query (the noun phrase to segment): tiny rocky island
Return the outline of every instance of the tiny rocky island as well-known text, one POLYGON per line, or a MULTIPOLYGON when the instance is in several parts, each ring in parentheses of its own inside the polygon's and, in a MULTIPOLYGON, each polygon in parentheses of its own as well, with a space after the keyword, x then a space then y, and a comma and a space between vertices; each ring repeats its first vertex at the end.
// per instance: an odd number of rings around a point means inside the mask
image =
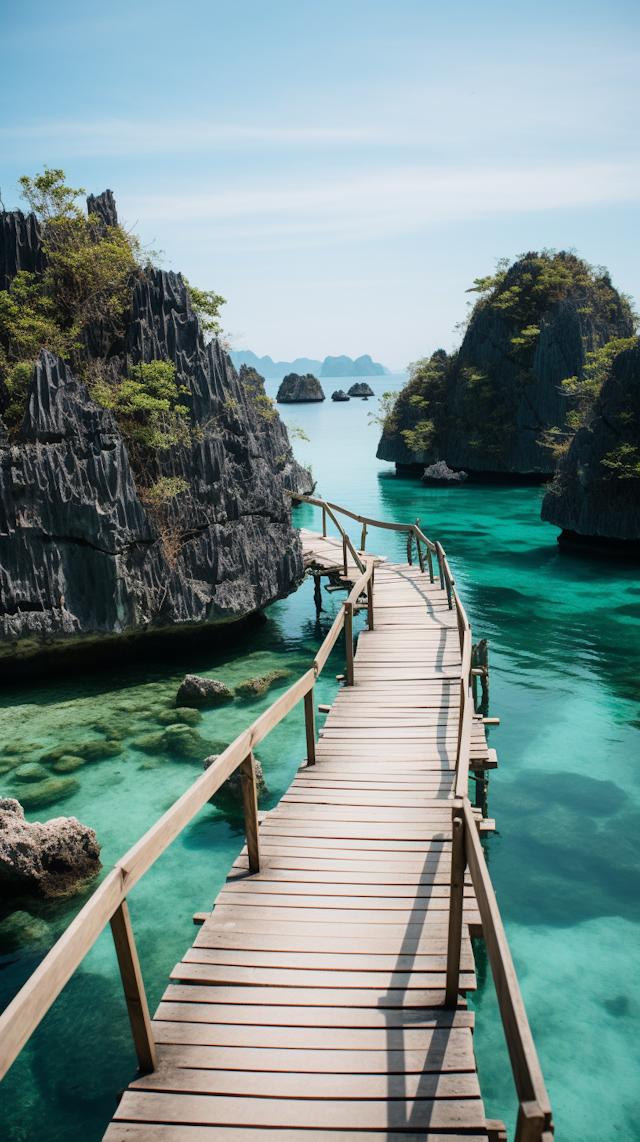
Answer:
POLYGON ((49 172, 38 180, 25 180, 30 201, 61 190, 63 206, 57 215, 5 211, 0 216, 0 559, 2 570, 0 658, 14 676, 55 663, 102 660, 110 646, 134 648, 140 643, 177 633, 194 634, 249 617, 294 589, 303 577, 301 549, 285 490, 311 491, 310 474, 295 462, 285 427, 254 369, 235 370, 219 339, 218 309, 225 299, 193 288, 179 273, 161 271, 147 262, 136 241, 119 226, 112 191, 87 199, 87 216, 76 203, 78 193, 63 186, 63 172, 49 172))
POLYGON ((318 379, 312 374, 301 376, 295 373, 291 373, 284 378, 278 390, 276 399, 278 403, 307 403, 325 401, 325 395, 318 379))

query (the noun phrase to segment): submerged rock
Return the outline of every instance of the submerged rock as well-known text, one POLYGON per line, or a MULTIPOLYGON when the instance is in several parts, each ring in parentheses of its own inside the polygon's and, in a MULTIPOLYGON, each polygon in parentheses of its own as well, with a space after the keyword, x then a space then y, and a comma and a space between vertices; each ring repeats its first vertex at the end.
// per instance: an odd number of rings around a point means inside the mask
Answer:
POLYGON ((4 919, 0 924, 0 952, 9 952, 30 944, 47 940, 50 934, 50 929, 47 923, 25 911, 16 911, 4 919))
POLYGON ((292 373, 283 378, 276 399, 278 403, 296 403, 317 402, 325 400, 325 395, 319 381, 311 373, 304 376, 292 373))
POLYGON ((374 395, 373 391, 369 385, 365 383, 356 383, 349 388, 348 393, 349 397, 359 397, 366 398, 374 395))
POLYGON ((264 675, 253 677, 242 682, 235 687, 235 695, 245 698, 254 698, 262 696, 267 693, 273 683, 290 677, 290 672, 282 670, 275 670, 264 675))
POLYGON ((332 392, 331 400, 337 402, 347 402, 351 399, 342 389, 332 392))
POLYGON ((87 759, 70 754, 61 756, 59 759, 51 764, 51 769, 57 773, 70 773, 87 764, 87 759))
POLYGON ((445 461, 441 460, 425 469, 424 473, 421 479, 423 483, 431 486, 438 485, 461 484, 468 478, 467 472, 455 472, 449 468, 445 461))
POLYGON ((193 706, 214 705, 223 703, 233 699, 233 695, 229 688, 223 683, 214 679, 209 679, 194 675, 187 674, 181 684, 176 697, 176 706, 193 706))
MULTIPOLYGON (((239 766, 220 787, 218 791, 209 799, 210 803, 221 809, 230 810, 242 808, 243 804, 242 781, 242 770, 239 766)), ((256 781, 256 792, 258 801, 264 798, 268 793, 260 761, 254 757, 253 762, 254 773, 256 781)), ((204 760, 203 765, 204 770, 208 769, 220 754, 214 754, 204 760)))
POLYGON ((118 740, 111 741, 90 741, 74 746, 74 753, 88 761, 96 761, 114 757, 120 755, 123 751, 123 746, 118 740))
POLYGON ((47 778, 49 775, 46 769, 41 764, 34 762, 22 764, 14 770, 12 776, 14 780, 23 783, 30 783, 40 781, 47 778))
POLYGON ((155 719, 159 724, 167 726, 172 724, 181 723, 190 726, 196 725, 202 721, 202 714, 195 708, 184 707, 163 711, 155 716, 155 719))
POLYGON ((44 823, 36 822, 32 824, 25 821, 23 808, 17 800, 10 798, 0 799, 0 884, 6 891, 23 893, 27 891, 50 897, 72 894, 85 881, 97 875, 102 866, 99 858, 100 850, 94 831, 73 818, 56 818, 44 823))
POLYGON ((48 777, 47 779, 23 788, 20 792, 21 805, 26 809, 32 809, 41 808, 68 798, 74 794, 80 787, 79 781, 71 777, 48 777))
POLYGON ((195 729, 183 724, 173 724, 168 727, 163 736, 164 748, 170 753, 178 757, 193 760, 200 760, 206 752, 208 744, 195 729))

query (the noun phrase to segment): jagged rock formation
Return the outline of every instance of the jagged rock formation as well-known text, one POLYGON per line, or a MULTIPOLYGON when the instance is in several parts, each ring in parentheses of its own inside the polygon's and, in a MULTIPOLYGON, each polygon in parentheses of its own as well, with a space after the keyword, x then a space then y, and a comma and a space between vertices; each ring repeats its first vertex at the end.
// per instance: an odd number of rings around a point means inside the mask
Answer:
POLYGON ((337 377, 378 376, 385 375, 385 369, 381 364, 373 362, 370 355, 366 354, 354 360, 344 355, 336 357, 328 356, 323 363, 320 374, 320 378, 337 377))
POLYGON ((460 484, 464 482, 468 477, 467 472, 453 472, 444 461, 440 461, 425 469, 424 473, 421 479, 423 483, 429 486, 442 486, 460 484))
POLYGON ((232 700, 234 696, 225 684, 217 680, 204 678, 196 675, 187 674, 180 686, 176 696, 176 705, 194 707, 220 704, 232 700))
POLYGON ((403 466, 422 466, 443 459, 453 468, 473 471, 546 475, 554 471, 552 452, 542 444, 543 434, 553 428, 566 429, 571 402, 560 386, 563 379, 582 376, 587 354, 610 340, 630 336, 634 330, 628 306, 614 290, 607 275, 595 276, 575 256, 562 253, 554 256, 529 254, 509 269, 475 307, 459 351, 450 358, 442 349, 422 364, 400 394, 392 414, 387 417, 376 456, 403 466), (544 289, 544 275, 555 276, 552 288, 544 289))
POLYGON ((614 540, 636 543, 640 540, 640 342, 633 347, 620 352, 613 361, 610 372, 595 403, 590 423, 578 430, 543 501, 541 519, 563 529, 559 542, 584 542, 590 537, 593 541, 614 540))
POLYGON ((44 271, 45 257, 42 248, 42 229, 33 213, 25 217, 21 211, 0 213, 0 289, 7 289, 18 272, 24 271, 40 275, 44 271))
POLYGON ((72 817, 52 819, 43 824, 36 822, 32 824, 25 821, 23 807, 13 798, 0 799, 0 884, 4 891, 12 893, 30 892, 47 897, 68 895, 76 891, 79 885, 98 874, 102 866, 99 857, 100 851, 95 832, 72 817))
POLYGON ((365 383, 357 383, 352 385, 348 391, 348 395, 351 397, 357 397, 366 398, 374 395, 373 391, 369 385, 365 383))
POLYGON ((342 402, 349 401, 350 398, 341 388, 340 390, 336 390, 332 393, 331 400, 337 402, 342 402))
POLYGON ((325 395, 317 378, 311 374, 301 376, 295 373, 291 373, 284 378, 279 388, 276 399, 278 403, 297 403, 318 402, 325 400, 325 395))
MULTIPOLYGON (((109 640, 188 630, 238 620, 285 596, 303 577, 301 546, 284 488, 307 493, 313 486, 309 473, 294 462, 286 429, 267 399, 255 388, 246 388, 217 341, 205 344, 181 275, 151 269, 144 272, 133 289, 126 346, 106 327, 84 338, 88 353, 97 344, 111 376, 125 376, 128 365, 157 360, 173 361, 194 434, 188 445, 176 445, 159 456, 161 474, 184 481, 189 489, 168 501, 162 522, 151 516, 138 494, 126 447, 112 413, 95 402, 63 361, 43 349, 36 365, 19 441, 10 444, 0 430, 0 659, 12 659, 27 671, 29 660, 61 659, 84 644, 95 657, 97 639, 105 647, 109 640)), ((2 262, 10 277, 19 267, 38 269, 37 244, 41 236, 34 217, 17 213, 3 218, 3 234, 11 236, 10 248, 3 247, 2 262)), ((106 225, 112 225, 116 209, 110 191, 90 206, 106 225)))
POLYGON ((113 193, 109 188, 98 196, 89 195, 87 198, 87 211, 89 215, 96 215, 105 226, 116 226, 118 222, 116 205, 113 193))

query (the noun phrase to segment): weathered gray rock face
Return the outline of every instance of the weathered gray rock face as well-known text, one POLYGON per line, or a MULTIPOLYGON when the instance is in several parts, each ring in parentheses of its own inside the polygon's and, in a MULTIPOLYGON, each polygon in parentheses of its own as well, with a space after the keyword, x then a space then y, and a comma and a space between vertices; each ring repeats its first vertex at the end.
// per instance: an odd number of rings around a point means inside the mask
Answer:
POLYGON ((118 222, 116 205, 113 193, 109 188, 98 196, 89 195, 87 198, 87 210, 89 215, 96 215, 105 226, 116 226, 118 222))
MULTIPOLYGON (((451 467, 479 471, 527 474, 552 474, 554 466, 551 451, 540 444, 542 433, 554 427, 564 427, 569 406, 561 387, 562 380, 582 375, 587 354, 612 339, 631 336, 633 330, 630 320, 618 305, 606 316, 592 310, 582 290, 549 307, 539 320, 540 336, 530 364, 524 367, 512 340, 521 330, 487 306, 474 314, 453 367, 447 369, 443 400, 435 417, 436 432, 432 444, 419 451, 411 451, 403 433, 431 414, 400 398, 396 420, 391 431, 384 430, 377 451, 378 458, 404 466, 424 466, 443 458, 451 467), (493 397, 484 401, 477 373, 485 369, 492 378, 493 397), (500 404, 500 428, 486 432, 487 421, 500 404)), ((515 284, 524 264, 516 263, 509 272, 515 284)))
POLYGON ((366 398, 374 395, 373 391, 369 385, 365 383, 356 383, 349 388, 348 393, 349 397, 357 397, 366 398))
POLYGON ((24 271, 36 274, 42 273, 46 261, 42 248, 42 230, 34 214, 25 215, 20 211, 0 212, 0 289, 7 289, 18 272, 24 271))
POLYGON ((280 385, 276 399, 278 403, 301 403, 323 401, 325 396, 319 381, 311 374, 303 376, 293 373, 285 377, 280 385))
POLYGON ((195 675, 187 674, 181 684, 176 696, 176 706, 201 706, 216 705, 233 700, 233 694, 225 684, 214 679, 208 679, 195 675))
POLYGON ((102 866, 99 857, 100 851, 95 832, 72 817, 52 819, 43 824, 36 822, 32 824, 25 821, 23 807, 13 798, 0 799, 0 884, 5 892, 21 893, 29 892, 48 897, 68 895, 76 891, 80 884, 97 875, 102 866))
MULTIPOLYGON (((201 431, 194 443, 162 453, 160 474, 185 479, 190 489, 169 502, 161 534, 138 497, 125 445, 112 414, 92 401, 87 389, 60 359, 43 350, 37 364, 22 428, 23 442, 10 445, 0 431, 0 659, 20 661, 22 670, 44 654, 62 657, 97 638, 102 641, 232 622, 251 614, 291 591, 303 576, 301 543, 291 523, 291 507, 283 489, 306 492, 314 487, 308 472, 293 461, 286 429, 278 417, 265 417, 263 406, 247 391, 217 341, 205 344, 180 274, 150 270, 134 288, 126 357, 117 343, 102 348, 115 375, 125 375, 127 363, 173 360, 193 425, 201 431)), ((106 220, 113 205, 112 197, 95 211, 106 220)), ((17 260, 4 253, 4 264, 15 270, 17 260)))
POLYGON ((640 478, 619 478, 614 470, 602 464, 602 460, 626 445, 635 451, 635 463, 640 457, 640 345, 617 354, 609 376, 602 388, 590 424, 578 431, 542 504, 542 519, 562 529, 561 541, 590 537, 640 542, 640 478))
POLYGON ((468 478, 467 472, 453 472, 444 461, 441 461, 426 468, 422 477, 422 482, 430 486, 441 486, 461 484, 468 478))
POLYGON ((337 402, 346 402, 350 400, 350 397, 341 389, 333 392, 331 398, 332 401, 337 402))

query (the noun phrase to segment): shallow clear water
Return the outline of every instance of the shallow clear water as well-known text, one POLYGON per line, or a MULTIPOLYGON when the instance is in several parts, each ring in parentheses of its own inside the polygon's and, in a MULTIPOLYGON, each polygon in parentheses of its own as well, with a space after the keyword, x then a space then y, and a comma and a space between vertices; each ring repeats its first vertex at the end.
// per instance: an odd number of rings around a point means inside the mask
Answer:
MULTIPOLYGON (((561 552, 553 529, 539 520, 540 488, 479 483, 450 489, 429 489, 375 459, 378 430, 366 423, 376 401, 282 407, 284 420, 298 424, 311 439, 294 444, 299 459, 312 462, 319 494, 372 517, 419 522, 447 551, 475 636, 490 639, 491 713, 501 717, 501 727, 490 732, 500 766, 490 777, 489 808, 500 832, 484 843, 554 1112, 557 1138, 574 1142, 632 1142, 640 1133, 638 1066, 638 915, 640 718, 640 586, 637 566, 611 557, 561 552)), ((198 763, 142 752, 132 742, 161 727, 154 720, 170 702, 184 671, 206 672, 231 684, 277 667, 297 675, 307 668, 338 604, 329 598, 320 627, 316 623, 311 584, 269 609, 265 623, 220 651, 1 693, 0 730, 4 744, 19 745, 35 759, 47 748, 103 737, 108 727, 122 733, 123 754, 78 769, 79 788, 67 800, 27 814, 29 820, 72 814, 97 830, 105 871, 198 775, 198 763)), ((115 1106, 115 1094, 135 1073, 135 1061, 110 934, 106 931, 95 945, 1 1085, 0 1108, 8 1141, 61 1142, 76 1133, 88 1142, 99 1141, 115 1106)), ((242 821, 208 805, 133 890, 129 901, 151 1009, 158 1003, 169 973, 193 938, 192 912, 208 909, 243 841, 242 821)), ((478 942, 479 987, 475 1041, 487 1114, 514 1125, 515 1097, 491 976, 478 942)), ((43 940, 0 956, 1 1001, 6 1004, 83 902, 79 897, 64 904, 21 904, 49 925, 43 940)), ((271 806, 282 796, 305 752, 302 711, 298 708, 259 747, 271 806)), ((205 713, 197 729, 206 742, 229 741, 273 700, 273 691, 263 699, 205 713)), ((317 701, 331 701, 345 659, 339 643, 318 684, 317 701)), ((404 559, 404 542, 391 532, 369 532, 368 548, 404 559)), ((294 513, 297 524, 317 527, 318 512, 305 505, 294 513)), ((402 377, 371 378, 376 393, 401 386, 402 377)), ((7 774, 0 779, 3 795, 20 795, 7 774)))

